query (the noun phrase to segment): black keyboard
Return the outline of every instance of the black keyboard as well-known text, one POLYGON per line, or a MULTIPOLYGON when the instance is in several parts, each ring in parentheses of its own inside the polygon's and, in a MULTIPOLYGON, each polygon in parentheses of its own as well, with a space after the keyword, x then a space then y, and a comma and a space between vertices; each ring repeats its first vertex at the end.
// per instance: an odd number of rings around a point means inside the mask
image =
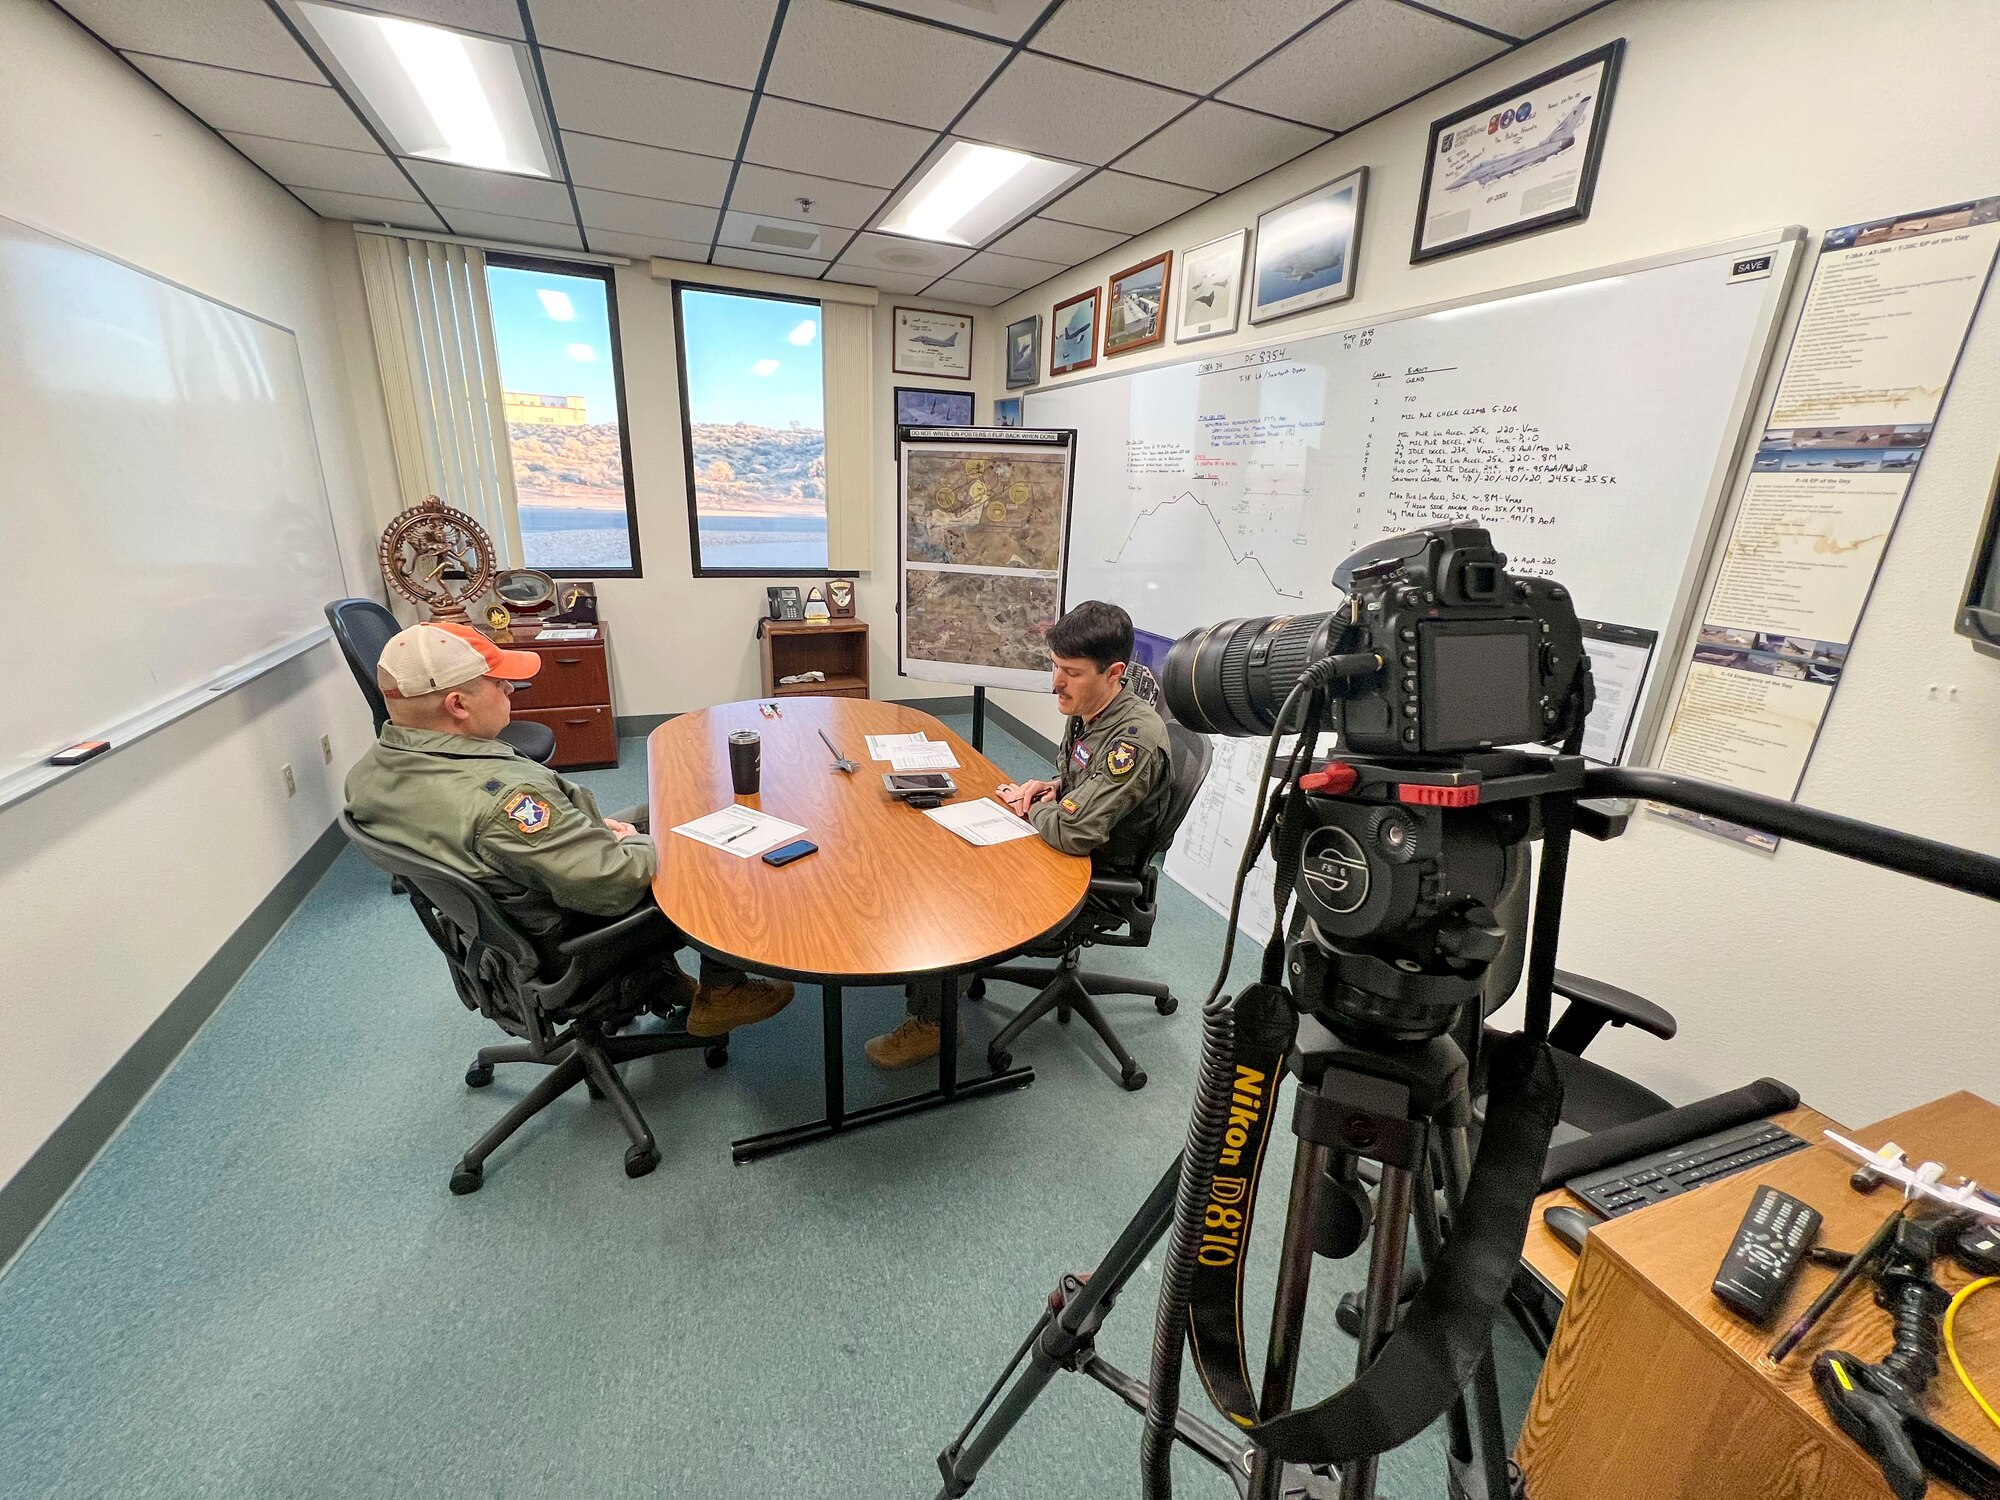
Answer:
POLYGON ((1568 1179, 1565 1186, 1602 1215, 1613 1218, 1804 1148, 1810 1143, 1768 1121, 1755 1121, 1628 1162, 1568 1179))

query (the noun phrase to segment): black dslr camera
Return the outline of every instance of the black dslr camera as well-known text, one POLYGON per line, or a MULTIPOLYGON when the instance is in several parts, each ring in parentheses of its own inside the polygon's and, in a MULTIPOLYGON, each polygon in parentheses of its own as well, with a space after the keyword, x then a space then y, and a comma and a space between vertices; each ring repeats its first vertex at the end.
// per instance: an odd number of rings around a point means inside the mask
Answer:
POLYGON ((1342 752, 1389 758, 1440 756, 1527 743, 1561 743, 1589 710, 1591 696, 1581 630, 1567 590, 1550 580, 1510 575, 1483 527, 1448 522, 1385 539, 1354 554, 1336 570, 1333 581, 1349 595, 1345 608, 1331 613, 1228 620, 1185 635, 1168 653, 1161 678, 1169 705, 1182 724, 1212 734, 1263 736, 1290 690, 1309 667, 1331 654, 1372 652, 1384 662, 1379 674, 1345 693, 1336 724, 1342 752))

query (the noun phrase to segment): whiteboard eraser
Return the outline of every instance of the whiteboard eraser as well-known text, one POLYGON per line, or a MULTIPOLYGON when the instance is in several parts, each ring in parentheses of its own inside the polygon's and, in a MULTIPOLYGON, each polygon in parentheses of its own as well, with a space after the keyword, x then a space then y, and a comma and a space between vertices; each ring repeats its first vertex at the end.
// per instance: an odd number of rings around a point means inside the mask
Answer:
POLYGON ((111 746, 110 741, 94 740, 74 744, 49 757, 48 763, 57 766, 71 766, 80 764, 108 750, 111 746))

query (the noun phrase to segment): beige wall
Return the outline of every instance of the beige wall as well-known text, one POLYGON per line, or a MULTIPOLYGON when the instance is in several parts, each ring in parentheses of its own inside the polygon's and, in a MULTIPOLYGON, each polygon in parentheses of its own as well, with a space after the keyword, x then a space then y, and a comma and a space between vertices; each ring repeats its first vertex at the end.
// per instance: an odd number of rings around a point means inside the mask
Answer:
MULTIPOLYGON (((339 775, 366 747, 370 719, 330 644, 314 649, 230 696, 0 812, 0 1038, 0 1182, 13 1175, 328 826, 336 810, 339 775), (299 781, 296 797, 285 797, 278 767, 289 761, 299 781), (334 765, 321 762, 320 735, 333 736, 334 765)), ((296 330, 348 576, 372 573, 373 529, 359 502, 347 397, 333 338, 317 221, 302 206, 51 5, 13 0, 0 6, 0 89, 7 125, 0 133, 0 212, 54 231, 296 330)), ((0 491, 0 531, 6 507, 29 499, 0 491)), ((93 607, 85 588, 66 607, 93 607)))
MULTIPOLYGON (((1184 249, 1253 222, 1257 213, 1365 163, 1371 171, 1355 299, 1343 306, 1197 346, 1202 355, 1798 222, 1816 230, 1999 191, 2000 104, 1990 80, 2000 46, 2000 8, 1985 0, 1937 0, 1887 8, 1871 0, 1625 0, 998 308, 996 325, 1039 312, 1153 252, 1184 249), (1430 120, 1620 35, 1629 39, 1592 214, 1587 222, 1416 268, 1407 262, 1430 120)), ((1674 1043, 1608 1032, 1594 1054, 1681 1100, 1774 1073, 1832 1112, 1858 1123, 1960 1086, 2000 1098, 2000 990, 1993 978, 2000 908, 1791 846, 1770 858, 1649 820, 1619 843, 1581 848, 1573 872, 1562 963, 1652 996, 1678 1013, 1683 1033, 1674 1043)), ((1950 627, 1993 473, 2000 414, 2000 298, 1989 296, 1898 531, 1804 786, 1802 801, 1898 828, 2000 853, 2000 798, 1991 781, 2000 722, 2000 663, 1977 657, 1950 627)), ((1053 736, 1060 724, 1046 699, 1001 693, 995 699, 1053 736)), ((1112 362, 1122 369, 1195 355, 1171 346, 1112 362)), ((987 372, 998 383, 999 348, 987 343, 987 372)))

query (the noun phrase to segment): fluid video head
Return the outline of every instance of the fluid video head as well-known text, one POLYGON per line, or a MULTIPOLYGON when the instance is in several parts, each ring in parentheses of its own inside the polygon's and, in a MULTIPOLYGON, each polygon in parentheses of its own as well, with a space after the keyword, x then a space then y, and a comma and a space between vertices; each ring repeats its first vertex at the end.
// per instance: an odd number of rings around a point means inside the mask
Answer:
POLYGON ((1521 743, 1563 743, 1590 709, 1588 666, 1577 616, 1567 590, 1551 580, 1512 575, 1483 527, 1447 522, 1382 540, 1347 558, 1332 579, 1349 597, 1337 612, 1229 620, 1191 632, 1170 648, 1160 677, 1168 704, 1177 721, 1205 733, 1261 737, 1270 731, 1280 705, 1306 671, 1329 655, 1368 652, 1381 658, 1381 670, 1345 689, 1332 723, 1345 753, 1387 758, 1443 756, 1521 743))

